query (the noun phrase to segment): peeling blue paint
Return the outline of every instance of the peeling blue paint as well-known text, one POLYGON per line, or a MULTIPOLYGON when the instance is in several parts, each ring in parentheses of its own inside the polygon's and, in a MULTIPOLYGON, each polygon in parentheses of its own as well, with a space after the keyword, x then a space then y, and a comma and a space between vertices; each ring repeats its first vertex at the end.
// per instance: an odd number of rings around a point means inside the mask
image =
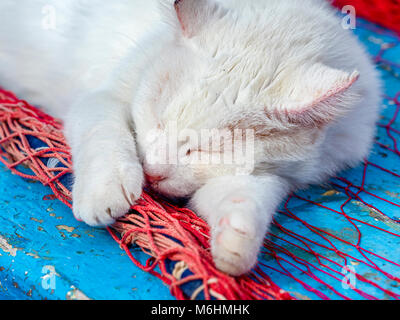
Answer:
POLYGON ((136 268, 126 255, 112 239, 105 230, 92 228, 75 220, 72 215, 70 209, 57 200, 43 201, 42 197, 50 193, 49 189, 37 183, 31 183, 11 174, 5 167, 0 166, 0 237, 6 240, 8 245, 17 251, 14 257, 0 248, 0 299, 66 299, 72 285, 91 299, 172 299, 169 290, 160 280, 136 268), (47 271, 46 266, 54 266, 56 274, 56 288, 45 290, 47 278, 43 279, 47 271))

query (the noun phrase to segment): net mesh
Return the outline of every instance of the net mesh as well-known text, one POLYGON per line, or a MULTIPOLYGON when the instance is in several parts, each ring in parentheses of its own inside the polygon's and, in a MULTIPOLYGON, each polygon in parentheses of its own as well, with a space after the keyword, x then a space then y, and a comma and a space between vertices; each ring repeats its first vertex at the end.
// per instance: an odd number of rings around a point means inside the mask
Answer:
MULTIPOLYGON (((254 274, 238 278, 231 277, 217 270, 213 263, 209 248, 209 226, 188 209, 176 207, 160 199, 156 199, 147 194, 143 194, 142 198, 125 217, 118 220, 108 231, 137 266, 163 280, 171 289, 171 293, 179 299, 291 299, 290 295, 279 288, 265 274, 262 278, 254 274), (131 244, 139 246, 150 258, 143 262, 139 261, 131 251, 131 244)), ((16 174, 25 178, 39 181, 50 188, 54 193, 46 199, 57 198, 71 208, 72 162, 68 146, 63 136, 61 123, 16 97, 10 92, 0 89, 0 161, 16 174)))
MULTIPOLYGON (((400 67, 399 63, 400 41, 396 36, 363 21, 359 36, 376 48, 375 59, 387 83, 385 100, 377 139, 372 155, 363 165, 331 180, 329 184, 291 195, 280 209, 266 238, 259 263, 250 274, 239 277, 231 277, 218 271, 213 264, 209 248, 209 226, 188 209, 177 207, 161 199, 145 193, 128 214, 107 230, 137 266, 159 278, 171 288, 171 293, 179 299, 380 299, 400 299, 400 183, 398 138, 400 134, 398 118, 400 110, 400 67), (140 247, 148 258, 144 260, 138 257, 132 247, 140 247)), ((25 178, 37 180, 51 188, 53 195, 49 198, 56 198, 71 207, 72 164, 68 146, 62 134, 62 124, 56 120, 4 90, 0 90, 0 161, 15 173, 25 178)))

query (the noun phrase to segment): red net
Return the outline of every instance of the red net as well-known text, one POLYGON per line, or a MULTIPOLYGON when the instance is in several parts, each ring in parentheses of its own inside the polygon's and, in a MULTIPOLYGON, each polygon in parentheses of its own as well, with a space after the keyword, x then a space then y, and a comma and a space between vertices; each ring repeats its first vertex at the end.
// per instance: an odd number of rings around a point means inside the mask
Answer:
MULTIPOLYGON (((207 224, 188 209, 179 208, 147 194, 133 207, 131 212, 108 230, 136 265, 159 278, 170 287, 173 295, 179 299, 279 299, 308 298, 308 294, 323 299, 357 299, 400 298, 400 213, 400 194, 395 194, 391 187, 400 189, 400 174, 397 170, 400 153, 398 146, 399 129, 397 120, 400 110, 400 92, 396 94, 400 80, 400 66, 390 60, 392 51, 400 52, 400 40, 396 40, 389 43, 383 42, 375 60, 394 82, 391 96, 386 97, 387 107, 382 118, 379 135, 373 154, 363 167, 332 180, 328 190, 315 189, 290 196, 274 220, 271 230, 265 240, 261 259, 258 266, 248 275, 239 277, 230 277, 218 271, 213 264, 209 248, 209 229, 207 224), (141 261, 131 250, 133 245, 139 246, 148 256, 147 261, 141 261), (389 186, 385 190, 378 184, 385 184, 389 186), (279 287, 284 287, 290 294, 279 287)), ((15 173, 25 178, 37 180, 51 188, 55 196, 71 208, 71 195, 67 177, 71 175, 71 155, 61 132, 62 124, 4 90, 0 90, 0 160, 15 173)))
MULTIPOLYGON (((130 213, 116 223, 109 231, 114 238, 137 266, 163 280, 171 289, 172 294, 179 299, 197 298, 214 299, 291 299, 290 295, 284 292, 266 277, 260 277, 254 274, 237 278, 228 276, 217 270, 213 264, 208 244, 209 234, 208 225, 188 209, 178 208, 160 200, 156 201, 145 193, 142 198, 130 213), (144 263, 139 262, 132 254, 129 247, 133 244, 138 245, 150 258, 144 263), (188 287, 184 290, 185 283, 188 287)), ((55 197, 71 207, 71 192, 62 179, 71 174, 72 166, 69 150, 61 131, 61 123, 31 106, 26 102, 19 100, 10 92, 0 90, 0 160, 16 174, 28 179, 37 180, 52 189, 55 197), (50 159, 53 164, 55 158, 58 166, 49 165, 50 159), (32 172, 26 173, 28 167, 32 172)))
POLYGON ((361 16, 371 21, 396 31, 400 33, 400 0, 338 0, 334 0, 334 4, 340 8, 343 8, 344 6, 351 5, 357 9, 357 15, 361 16))

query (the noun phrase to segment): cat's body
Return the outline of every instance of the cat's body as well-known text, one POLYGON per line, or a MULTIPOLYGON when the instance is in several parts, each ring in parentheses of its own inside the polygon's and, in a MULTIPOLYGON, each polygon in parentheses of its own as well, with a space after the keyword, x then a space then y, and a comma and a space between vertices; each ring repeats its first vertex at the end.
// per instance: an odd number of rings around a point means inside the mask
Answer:
MULTIPOLYGON (((67 138, 72 148, 76 180, 73 192, 75 215, 91 225, 108 224, 123 214, 140 195, 144 181, 143 168, 149 182, 156 191, 172 197, 192 196, 191 205, 211 224, 213 256, 218 267, 232 274, 240 274, 247 271, 254 265, 261 242, 275 210, 285 196, 293 189, 320 182, 345 167, 357 164, 368 154, 374 134, 380 96, 378 75, 364 51, 350 31, 343 30, 339 19, 323 0, 186 0, 176 1, 174 10, 172 1, 166 1, 160 15, 157 0, 123 0, 109 1, 97 0, 2 0, 0 4, 0 84, 65 121, 67 138), (255 132, 254 169, 251 175, 237 175, 235 166, 215 165, 154 164, 147 160, 147 153, 164 146, 157 140, 146 140, 149 132, 157 130, 165 133, 170 122, 175 122, 179 129, 251 129, 255 132)), ((188 158, 205 151, 196 146, 182 144, 188 158)))

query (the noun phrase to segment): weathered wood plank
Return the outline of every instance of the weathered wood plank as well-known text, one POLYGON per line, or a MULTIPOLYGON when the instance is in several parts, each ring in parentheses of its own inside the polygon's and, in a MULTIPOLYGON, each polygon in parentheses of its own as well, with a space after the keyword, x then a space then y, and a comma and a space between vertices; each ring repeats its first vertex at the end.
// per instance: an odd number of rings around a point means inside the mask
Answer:
POLYGON ((92 228, 75 220, 70 210, 58 201, 42 201, 43 196, 50 194, 49 190, 38 183, 33 183, 12 175, 5 167, 0 166, 0 298, 35 299, 70 299, 87 297, 93 299, 172 299, 169 290, 161 281, 147 273, 143 272, 134 266, 126 255, 111 238, 105 230, 92 228), (55 282, 51 282, 53 270, 55 282))

